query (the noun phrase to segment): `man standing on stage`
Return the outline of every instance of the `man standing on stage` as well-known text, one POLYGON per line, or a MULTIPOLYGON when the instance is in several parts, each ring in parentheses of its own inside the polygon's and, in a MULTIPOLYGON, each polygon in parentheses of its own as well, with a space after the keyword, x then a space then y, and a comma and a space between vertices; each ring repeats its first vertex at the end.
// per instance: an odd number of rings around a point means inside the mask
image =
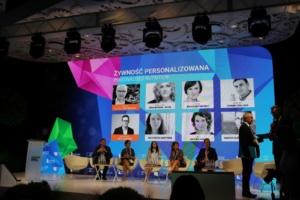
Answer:
POLYGON ((282 116, 282 114, 281 107, 276 105, 271 107, 271 113, 273 117, 273 121, 270 125, 269 139, 272 141, 272 152, 274 156, 275 166, 276 164, 276 169, 280 170, 280 162, 282 154, 283 151, 276 138, 275 137, 275 132, 278 124, 282 116))
POLYGON ((243 122, 240 127, 239 130, 239 157, 241 157, 243 169, 242 174, 242 196, 245 197, 251 198, 255 198, 257 195, 251 193, 250 190, 250 179, 253 167, 254 158, 259 157, 259 144, 256 138, 256 136, 250 125, 254 122, 252 113, 248 112, 245 112, 243 116, 243 122))
MULTIPOLYGON (((276 137, 275 138, 275 133, 280 121, 282 118, 282 110, 280 106, 276 105, 275 105, 271 107, 271 113, 273 117, 273 121, 270 125, 270 129, 269 136, 270 141, 272 141, 272 152, 274 157, 275 167, 276 165, 276 170, 281 170, 281 160, 283 152, 283 150, 276 137)), ((280 177, 276 177, 277 183, 280 184, 280 177)), ((282 190, 280 190, 280 195, 281 199, 283 195, 282 193, 282 190)))

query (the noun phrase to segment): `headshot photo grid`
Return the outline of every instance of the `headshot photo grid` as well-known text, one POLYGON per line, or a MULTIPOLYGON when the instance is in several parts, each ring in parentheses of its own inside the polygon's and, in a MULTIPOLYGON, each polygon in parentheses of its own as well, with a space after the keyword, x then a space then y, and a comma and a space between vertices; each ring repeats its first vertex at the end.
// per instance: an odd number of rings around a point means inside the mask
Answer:
MULTIPOLYGON (((214 142, 214 112, 207 112, 207 108, 214 109, 214 94, 220 93, 221 99, 220 98, 221 105, 215 107, 228 108, 247 108, 252 109, 254 104, 254 98, 249 95, 248 99, 241 100, 239 99, 237 90, 243 90, 234 88, 234 83, 237 79, 219 80, 220 91, 214 91, 213 84, 213 80, 202 80, 169 82, 147 83, 142 87, 147 89, 144 91, 140 89, 140 83, 138 86, 139 90, 137 95, 142 96, 147 100, 144 102, 127 100, 133 97, 127 94, 127 89, 133 85, 113 85, 114 94, 121 90, 123 97, 123 103, 117 103, 123 107, 117 111, 123 110, 127 112, 131 110, 131 104, 138 104, 138 107, 145 107, 147 112, 142 118, 145 118, 145 130, 140 133, 145 133, 144 141, 172 141, 176 140, 175 135, 175 126, 177 121, 175 121, 176 114, 174 110, 178 106, 181 111, 181 120, 182 128, 180 133, 182 141, 202 141, 207 138, 214 142), (200 112, 210 114, 210 126, 208 131, 206 127, 203 131, 198 130, 192 119, 194 114, 200 112), (157 128, 165 131, 153 131, 154 127, 154 123, 158 124, 157 128), (159 115, 157 120, 152 117, 155 115, 159 115), (170 113, 164 113, 164 109, 172 112, 170 113), (176 102, 183 102, 178 105, 176 107, 176 102), (147 133, 147 129, 152 129, 152 131, 147 133), (155 120, 160 122, 153 122, 155 120), (167 137, 163 135, 168 135, 167 137)), ((235 112, 221 112, 222 135, 222 141, 238 141, 238 125, 236 125, 235 112)), ((116 124, 123 120, 116 120, 116 116, 120 116, 120 113, 112 116, 112 140, 124 140, 129 139, 138 140, 142 138, 119 135, 117 138, 113 131, 116 124)), ((136 122, 141 118, 138 114, 127 114, 136 122)), ((253 78, 240 78, 243 83, 244 79, 248 80, 248 88, 249 83, 254 84, 253 78)), ((139 135, 140 131, 138 124, 134 122, 137 131, 133 134, 139 135)), ((201 123, 208 127, 205 117, 201 117, 205 120, 201 123)), ((114 95, 115 99, 112 100, 114 106, 118 95, 114 95)), ((198 127, 200 122, 197 120, 198 127)), ((253 94, 252 89, 249 89, 253 94)), ((244 113, 239 111, 239 113, 244 113)))

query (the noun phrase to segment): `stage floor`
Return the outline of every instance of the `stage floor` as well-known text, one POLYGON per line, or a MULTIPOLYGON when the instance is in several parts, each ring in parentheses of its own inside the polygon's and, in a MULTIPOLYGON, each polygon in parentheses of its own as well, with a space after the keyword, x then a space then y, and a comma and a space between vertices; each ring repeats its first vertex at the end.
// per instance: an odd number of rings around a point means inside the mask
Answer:
MULTIPOLYGON (((129 187, 134 189, 140 193, 152 199, 163 200, 168 200, 170 196, 171 192, 171 183, 169 178, 167 183, 165 178, 161 178, 159 182, 157 177, 150 177, 148 183, 144 183, 142 178, 133 178, 129 176, 125 182, 122 182, 120 177, 115 181, 113 181, 114 177, 109 176, 107 181, 95 181, 95 175, 78 175, 72 178, 73 174, 67 174, 62 177, 43 177, 49 184, 53 190, 71 193, 84 194, 89 194, 91 195, 100 194, 113 187, 129 187)), ((260 187, 256 189, 252 189, 252 184, 251 187, 251 192, 257 195, 256 199, 267 200, 271 199, 271 192, 270 183, 264 186, 262 193, 260 187)), ((14 173, 14 176, 19 180, 16 184, 23 183, 28 183, 28 181, 25 181, 25 177, 24 173, 14 173)), ((238 184, 236 184, 236 188, 235 195, 237 200, 248 199, 243 197, 241 193, 241 186, 238 184)), ((278 189, 276 188, 274 192, 276 197, 279 198, 278 189)), ((11 187, 14 185, 0 185, 3 187, 11 187)))

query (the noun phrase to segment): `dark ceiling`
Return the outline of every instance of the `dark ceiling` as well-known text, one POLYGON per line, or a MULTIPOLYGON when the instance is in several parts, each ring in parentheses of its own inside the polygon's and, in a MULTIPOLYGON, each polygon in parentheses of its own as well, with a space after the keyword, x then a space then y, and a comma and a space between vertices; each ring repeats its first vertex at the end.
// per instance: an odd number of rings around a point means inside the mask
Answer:
POLYGON ((10 1, 5 1, 6 3, 5 7, 5 11, 6 13, 11 11, 16 8, 25 4, 29 2, 31 0, 8 0, 10 1))
POLYGON ((248 46, 260 46, 272 44, 285 40, 294 34, 299 22, 299 17, 300 0, 290 0, 286 1, 280 0, 207 0, 98 0, 91 1, 69 0, 50 0, 46 1, 34 0, 29 1, 9 0, 6 5, 6 12, 0 16, 0 36, 4 37, 10 42, 9 57, 30 61, 51 63, 110 57, 172 52, 248 46), (271 30, 268 36, 263 39, 252 37, 248 30, 247 21, 253 8, 264 6, 271 18, 271 30), (192 36, 192 23, 197 12, 207 14, 212 25, 212 38, 204 45, 194 42, 192 36), (163 29, 163 40, 158 48, 149 48, 145 46, 142 36, 142 31, 145 27, 145 23, 149 17, 156 17, 163 29), (82 39, 80 54, 67 54, 64 50, 64 42, 68 29, 77 27, 82 39), (101 27, 110 22, 116 30, 116 48, 106 54, 99 45, 102 39, 101 27), (29 49, 32 35, 37 32, 42 33, 46 40, 45 55, 36 59, 29 54, 29 49))

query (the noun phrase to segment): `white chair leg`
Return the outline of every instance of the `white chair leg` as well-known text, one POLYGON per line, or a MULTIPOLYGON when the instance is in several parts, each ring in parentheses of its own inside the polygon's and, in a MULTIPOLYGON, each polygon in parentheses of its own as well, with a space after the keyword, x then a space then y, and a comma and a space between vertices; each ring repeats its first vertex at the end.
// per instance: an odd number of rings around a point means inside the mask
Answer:
POLYGON ((133 170, 132 173, 126 172, 130 174, 131 174, 132 180, 133 182, 134 180, 133 170))
POLYGON ((160 171, 158 171, 157 173, 156 171, 157 174, 159 184, 161 180, 160 179, 160 171))
POLYGON ((242 186, 242 177, 241 176, 243 175, 236 175, 235 178, 235 184, 237 184, 241 186, 242 186))

